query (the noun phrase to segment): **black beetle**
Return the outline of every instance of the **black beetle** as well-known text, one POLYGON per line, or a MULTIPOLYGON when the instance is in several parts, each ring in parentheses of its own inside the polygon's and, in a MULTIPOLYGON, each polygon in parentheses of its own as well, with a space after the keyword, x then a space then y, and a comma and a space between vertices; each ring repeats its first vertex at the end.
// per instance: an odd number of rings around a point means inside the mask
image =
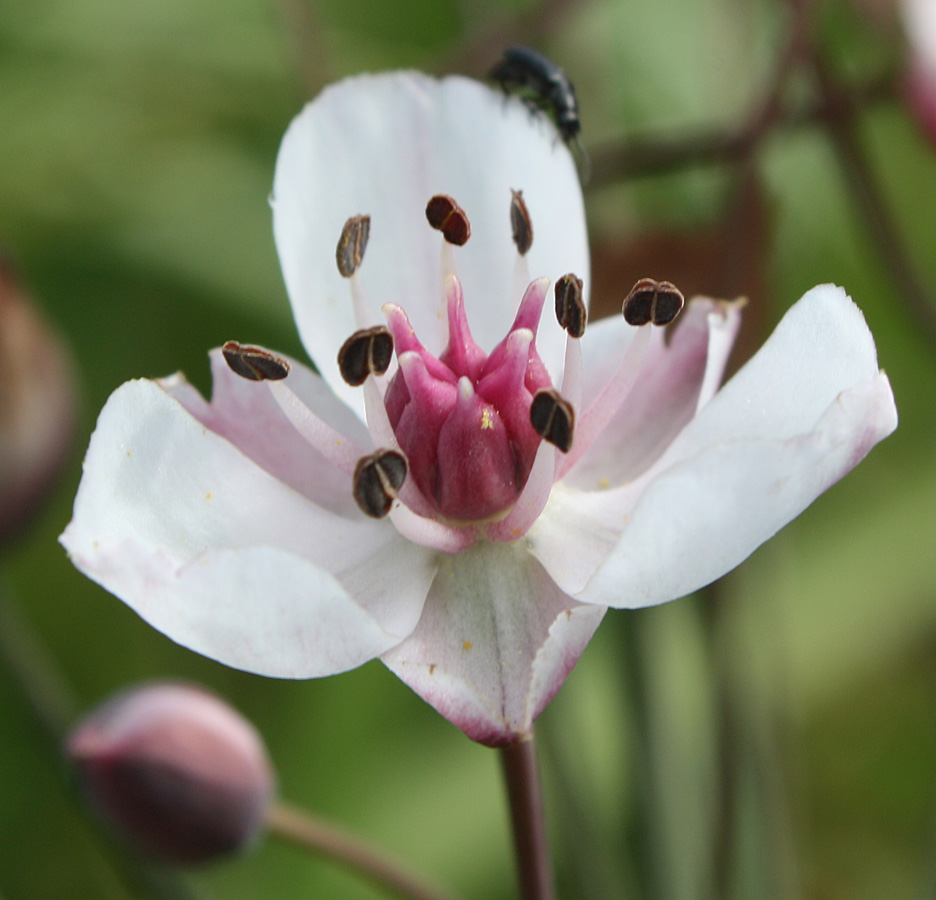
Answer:
POLYGON ((533 49, 524 46, 514 45, 505 50, 503 59, 490 71, 490 77, 501 85, 505 91, 515 88, 526 88, 532 93, 531 102, 539 108, 551 108, 558 129, 563 139, 568 142, 576 139, 581 127, 576 96, 572 83, 561 68, 533 49))

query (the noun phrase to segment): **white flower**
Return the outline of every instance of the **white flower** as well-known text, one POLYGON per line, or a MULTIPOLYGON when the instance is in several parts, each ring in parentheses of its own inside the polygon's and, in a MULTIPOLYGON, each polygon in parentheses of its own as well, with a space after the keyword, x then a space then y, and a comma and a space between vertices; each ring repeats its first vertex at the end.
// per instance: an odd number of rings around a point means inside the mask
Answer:
POLYGON ((293 360, 287 366, 271 354, 230 351, 236 366, 258 359, 275 379, 256 382, 239 377, 213 352, 213 399, 207 404, 182 377, 126 383, 108 401, 92 438, 73 518, 62 539, 76 565, 174 640, 230 665, 268 675, 299 678, 331 675, 377 657, 474 740, 498 746, 521 738, 570 672, 608 607, 642 607, 685 595, 729 571, 849 470, 897 424, 893 397, 862 315, 839 287, 818 286, 794 306, 759 353, 720 392, 718 388, 739 320, 739 306, 705 299, 690 301, 669 340, 657 325, 633 327, 619 317, 589 324, 582 340, 567 335, 550 312, 539 319, 549 280, 574 272, 588 287, 589 263, 581 195, 572 158, 544 118, 474 81, 404 73, 349 79, 326 90, 293 121, 278 157, 273 200, 275 237, 300 334, 322 377, 293 360), (425 205, 436 194, 453 197, 470 219, 471 240, 455 249, 426 224, 425 205), (352 362, 339 366, 337 352, 353 332, 379 325, 383 308, 397 355, 385 375, 369 336, 358 337, 352 362), (521 191, 534 233, 532 249, 521 257, 511 238, 512 190, 521 191), (346 231, 343 245, 353 276, 339 275, 334 249, 348 218, 370 215, 370 239, 362 253, 359 232, 346 231), (348 385, 340 369, 360 369, 361 388, 348 385), (540 393, 546 405, 531 418, 531 401, 540 393))

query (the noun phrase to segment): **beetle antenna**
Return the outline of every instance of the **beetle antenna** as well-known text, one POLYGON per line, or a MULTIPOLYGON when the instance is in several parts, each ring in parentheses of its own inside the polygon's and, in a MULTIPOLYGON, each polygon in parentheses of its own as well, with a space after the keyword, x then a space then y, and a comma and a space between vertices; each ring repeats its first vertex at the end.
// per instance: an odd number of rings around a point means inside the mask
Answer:
POLYGON ((575 135, 571 142, 574 146, 577 160, 581 184, 585 186, 589 183, 592 171, 591 159, 581 142, 578 135, 575 135))

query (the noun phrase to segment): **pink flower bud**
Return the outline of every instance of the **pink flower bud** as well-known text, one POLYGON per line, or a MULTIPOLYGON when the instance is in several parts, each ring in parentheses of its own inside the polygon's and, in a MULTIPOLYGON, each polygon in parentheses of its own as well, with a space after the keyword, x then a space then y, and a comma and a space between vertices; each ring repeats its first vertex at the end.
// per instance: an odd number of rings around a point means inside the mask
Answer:
POLYGON ((93 806, 121 837, 145 855, 162 862, 180 865, 203 863, 243 848, 260 831, 273 791, 273 775, 262 740, 251 724, 218 698, 195 685, 152 683, 124 690, 89 714, 71 733, 66 748, 93 806))
POLYGON ((3 374, 0 384, 0 543, 18 537, 33 518, 68 460, 73 438, 76 406, 75 378, 67 349, 23 290, 13 268, 0 257, 0 358, 3 374))

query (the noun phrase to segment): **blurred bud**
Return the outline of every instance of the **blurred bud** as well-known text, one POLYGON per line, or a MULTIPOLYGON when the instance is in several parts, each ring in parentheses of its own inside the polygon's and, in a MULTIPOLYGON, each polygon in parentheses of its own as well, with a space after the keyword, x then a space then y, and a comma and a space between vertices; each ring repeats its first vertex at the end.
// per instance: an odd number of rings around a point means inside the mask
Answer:
POLYGON ((252 725, 220 699, 198 687, 183 684, 153 683, 122 691, 87 716, 71 733, 67 746, 68 755, 79 771, 80 781, 94 806, 121 837, 144 855, 159 861, 177 865, 199 864, 244 848, 259 832, 273 794, 273 773, 261 739, 252 725))
POLYGON ((11 266, 0 257, 0 358, 3 374, 0 384, 0 544, 19 534, 55 482, 68 457, 75 425, 75 382, 70 360, 63 345, 22 291, 11 266))
POLYGON ((901 7, 907 37, 910 47, 910 58, 904 80, 904 94, 911 112, 930 141, 936 146, 936 2, 932 0, 903 0, 901 7))

